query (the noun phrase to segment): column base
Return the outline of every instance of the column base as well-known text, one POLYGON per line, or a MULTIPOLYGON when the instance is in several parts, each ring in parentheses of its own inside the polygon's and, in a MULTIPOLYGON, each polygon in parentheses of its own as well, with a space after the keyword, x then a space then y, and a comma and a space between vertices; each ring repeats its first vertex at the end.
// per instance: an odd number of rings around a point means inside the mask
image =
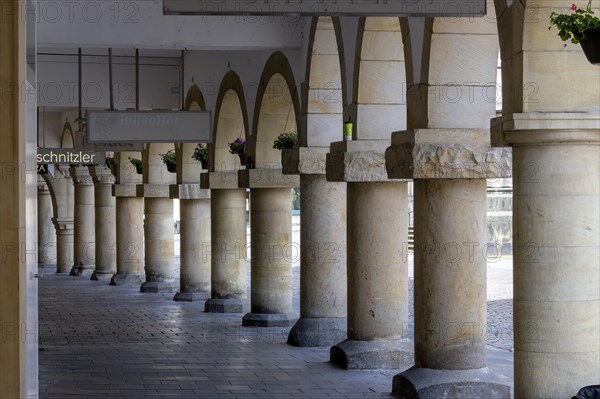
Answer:
POLYGON ((237 298, 215 299, 210 299, 206 300, 205 305, 205 312, 214 313, 243 313, 243 303, 242 299, 237 298))
POLYGON ((406 369, 414 365, 413 343, 408 340, 384 340, 364 341, 352 340, 348 339, 334 346, 330 350, 330 362, 346 369, 406 369))
POLYGON ((495 399, 509 399, 511 395, 510 386, 506 385, 487 368, 467 370, 438 370, 413 367, 394 377, 392 393, 402 399, 431 399, 443 397, 462 399, 478 398, 495 399))
POLYGON ((145 282, 141 285, 140 290, 141 293, 155 293, 168 292, 172 292, 176 290, 174 282, 166 282, 162 281, 160 282, 145 282))
POLYGON ((100 272, 94 271, 90 278, 90 280, 99 281, 107 281, 111 280, 114 274, 115 273, 105 272, 100 272))
POLYGON ((292 318, 287 314, 267 314, 251 313, 247 313, 242 320, 242 326, 267 327, 286 327, 290 326, 292 318))
POLYGON ((200 291, 202 292, 177 292, 174 296, 173 300, 177 301, 188 302, 195 302, 204 301, 211 296, 209 292, 204 292, 200 291))
POLYGON ((119 286, 123 285, 130 286, 140 286, 144 283, 145 279, 145 274, 114 274, 111 279, 110 285, 115 286, 119 286))
POLYGON ((303 347, 308 347, 331 346, 347 337, 347 318, 300 318, 292 328, 289 334, 287 343, 294 346, 303 347))
POLYGON ((73 266, 70 272, 69 273, 70 276, 75 276, 79 277, 90 278, 94 271, 93 267, 91 268, 86 268, 82 266, 73 266))

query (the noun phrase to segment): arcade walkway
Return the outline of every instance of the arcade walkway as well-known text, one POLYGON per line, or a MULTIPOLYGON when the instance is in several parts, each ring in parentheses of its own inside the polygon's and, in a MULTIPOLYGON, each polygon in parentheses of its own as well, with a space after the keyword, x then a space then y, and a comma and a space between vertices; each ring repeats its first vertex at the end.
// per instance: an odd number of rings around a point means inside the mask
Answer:
MULTIPOLYGON (((240 327, 241 314, 204 314, 202 302, 189 303, 172 301, 172 294, 141 294, 136 287, 114 287, 95 281, 55 273, 55 265, 41 269, 45 276, 40 281, 39 321, 40 339, 40 398, 105 398, 176 397, 209 399, 258 398, 262 399, 309 398, 391 398, 391 380, 398 370, 347 371, 328 364, 329 348, 297 348, 285 344, 289 328, 260 328, 240 327)), ((503 334, 487 341, 499 348, 488 347, 489 365, 512 385, 512 353, 499 347, 510 347, 512 332, 502 328, 511 325, 512 307, 510 299, 499 299, 511 294, 510 258, 489 267, 489 323, 503 334)), ((294 263, 294 309, 298 312, 298 286, 299 266, 294 263)), ((412 277, 410 294, 412 307, 412 277)))

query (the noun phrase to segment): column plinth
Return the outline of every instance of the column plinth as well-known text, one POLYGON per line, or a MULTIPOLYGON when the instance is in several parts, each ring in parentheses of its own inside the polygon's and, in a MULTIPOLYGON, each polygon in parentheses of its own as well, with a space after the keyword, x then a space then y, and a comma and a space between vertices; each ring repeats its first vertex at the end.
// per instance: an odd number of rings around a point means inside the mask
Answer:
POLYGON ((92 179, 87 166, 72 166, 70 170, 74 185, 74 256, 73 258, 74 264, 70 272, 71 276, 80 276, 88 278, 92 275, 95 267, 95 221, 94 188, 92 179))
POLYGON ((486 286, 487 263, 486 178, 510 176, 511 157, 507 150, 490 148, 489 132, 484 129, 421 129, 394 133, 392 137, 392 146, 386 151, 387 167, 390 175, 400 178, 414 178, 415 306, 415 366, 393 378, 393 393, 403 398, 424 398, 444 396, 510 398, 510 387, 504 384, 487 369, 486 356, 487 297, 486 286))
POLYGON ((347 309, 344 305, 347 301, 347 289, 346 266, 347 255, 346 240, 346 182, 326 182, 325 172, 326 154, 329 148, 309 147, 303 147, 282 151, 282 162, 285 174, 300 174, 300 184, 301 221, 300 230, 300 318, 290 331, 287 342, 292 345, 301 347, 330 346, 344 339, 347 333, 347 309))

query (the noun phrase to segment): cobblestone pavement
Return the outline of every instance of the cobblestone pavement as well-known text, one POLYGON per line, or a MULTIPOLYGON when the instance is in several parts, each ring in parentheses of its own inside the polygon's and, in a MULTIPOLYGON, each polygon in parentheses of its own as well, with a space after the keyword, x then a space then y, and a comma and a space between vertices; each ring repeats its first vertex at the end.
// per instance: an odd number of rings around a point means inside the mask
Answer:
MULTIPOLYGON (((39 288, 40 356, 40 398, 135 398, 160 396, 209 399, 256 398, 274 399, 297 398, 390 398, 392 378, 399 370, 349 371, 340 369, 328 363, 329 348, 296 348, 285 344, 289 328, 253 328, 240 326, 241 314, 205 314, 202 302, 186 303, 172 301, 173 293, 143 294, 136 287, 114 287, 95 281, 54 273, 55 267, 42 268, 44 275, 39 288)), ((512 347, 512 332, 508 332, 512 317, 511 271, 510 260, 489 266, 489 324, 507 329, 493 345, 504 349, 512 347)), ((508 383, 512 380, 512 352, 488 347, 489 366, 508 383)), ((294 311, 299 312, 299 263, 296 259, 293 266, 294 311)), ((294 240, 298 239, 298 227, 294 226, 294 240)), ((412 309, 412 277, 409 283, 412 309)))

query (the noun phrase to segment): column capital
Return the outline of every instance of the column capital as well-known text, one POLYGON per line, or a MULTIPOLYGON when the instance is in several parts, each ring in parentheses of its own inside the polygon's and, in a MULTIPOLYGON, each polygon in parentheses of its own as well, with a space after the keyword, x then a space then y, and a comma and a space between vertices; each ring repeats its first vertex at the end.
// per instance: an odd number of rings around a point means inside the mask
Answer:
POLYGON ((115 176, 113 175, 111 171, 107 166, 103 165, 97 165, 89 167, 89 172, 95 184, 114 184, 116 180, 115 176))
POLYGON ((69 230, 73 230, 74 226, 74 219, 72 218, 54 218, 54 216, 51 220, 55 227, 57 231, 57 233, 60 231, 69 230))
POLYGON ((229 171, 209 172, 200 174, 200 181, 201 188, 206 189, 239 189, 238 178, 238 174, 237 170, 233 170, 229 171))
POLYGON ((194 184, 184 184, 170 185, 169 190, 171 199, 191 200, 198 199, 211 199, 210 189, 206 189, 201 187, 199 183, 194 184))
POLYGON ((91 175, 90 175, 88 167, 84 166, 75 166, 70 168, 70 174, 73 180, 74 184, 79 185, 93 185, 93 180, 91 175))
POLYGON ((512 155, 510 149, 502 148, 491 148, 489 138, 490 134, 488 129, 412 129, 392 133, 392 144, 386 151, 386 163, 388 174, 391 178, 426 179, 471 179, 504 178, 511 176, 512 166, 512 155))
POLYGON ((385 153, 386 149, 390 144, 390 140, 358 140, 354 141, 344 141, 331 143, 329 152, 326 157, 326 173, 328 181, 339 182, 376 182, 380 183, 387 182, 401 182, 404 180, 393 180, 389 178, 386 170, 385 153))
POLYGON ((136 185, 134 184, 114 184, 112 187, 112 195, 115 197, 137 197, 137 192, 136 185))
POLYGON ((564 144, 598 144, 600 140, 600 114, 567 112, 545 113, 533 112, 531 113, 519 113, 495 118, 491 120, 491 138, 493 147, 505 147, 519 145, 564 144))
POLYGON ((152 198, 170 198, 169 185, 165 184, 137 184, 136 189, 137 197, 152 198))
POLYGON ((326 175, 326 158, 329 151, 329 147, 297 147, 299 148, 287 149, 282 150, 282 160, 283 174, 286 175, 326 175))
POLYGON ((295 188, 300 186, 299 176, 295 175, 284 175, 282 169, 274 167, 275 168, 263 168, 238 170, 238 184, 239 188, 295 188))

